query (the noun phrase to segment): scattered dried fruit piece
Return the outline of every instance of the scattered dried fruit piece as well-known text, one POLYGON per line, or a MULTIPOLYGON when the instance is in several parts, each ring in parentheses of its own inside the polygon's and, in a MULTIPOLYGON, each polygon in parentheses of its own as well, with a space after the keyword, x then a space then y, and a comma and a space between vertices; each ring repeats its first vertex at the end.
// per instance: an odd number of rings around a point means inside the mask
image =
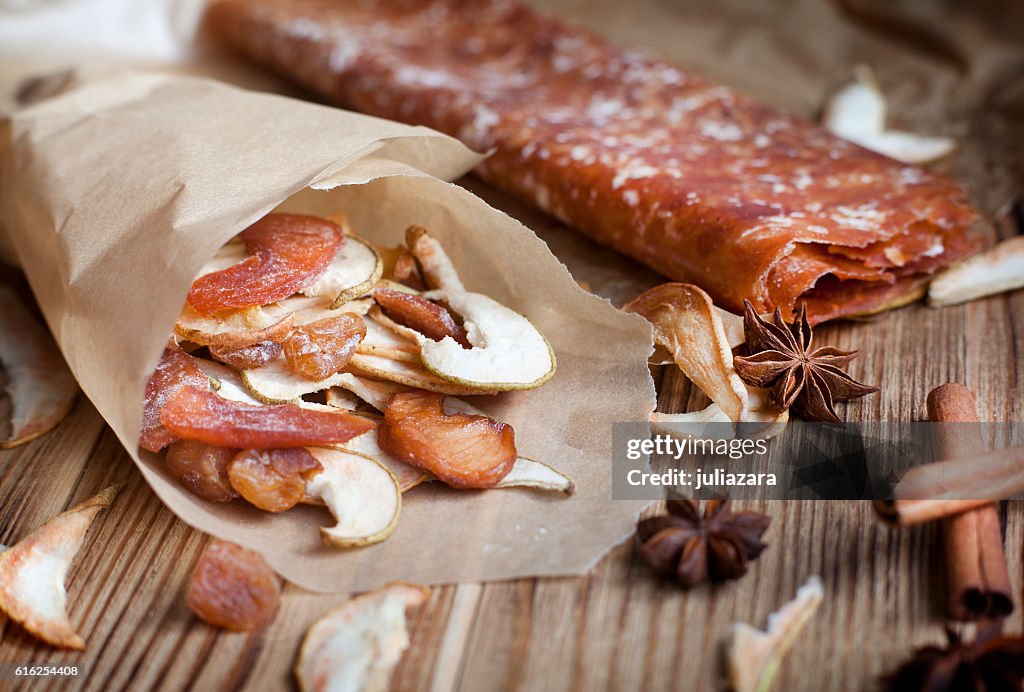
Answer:
POLYGON ((228 466, 239 450, 232 448, 216 447, 193 441, 179 440, 169 446, 166 456, 166 465, 169 472, 191 492, 204 500, 221 503, 233 501, 239 495, 232 487, 228 477, 228 466))
POLYGON ((492 394, 497 391, 485 385, 470 385, 453 382, 438 377, 419 365, 368 354, 357 353, 350 361, 348 369, 354 373, 368 377, 392 382, 423 390, 449 395, 473 395, 492 394))
POLYGON ((9 448, 25 443, 40 436, 53 429, 70 411, 78 390, 77 384, 50 336, 26 308, 12 288, 0 285, 0 361, 6 374, 6 386, 11 402, 11 430, 8 438, 0 441, 0 447, 9 448))
POLYGON ((470 347, 465 329, 457 323, 447 309, 419 295, 378 286, 373 292, 373 296, 385 315, 399 324, 423 335, 435 342, 449 337, 465 348, 470 347))
POLYGON ((575 485, 572 479, 546 464, 519 456, 515 462, 510 472, 493 487, 498 488, 514 488, 518 487, 539 490, 563 493, 570 496, 575 493, 575 485))
POLYGON ((432 289, 440 289, 456 292, 466 292, 456 269, 439 241, 433 238, 425 228, 417 226, 410 226, 406 231, 406 245, 419 264, 424 280, 428 287, 432 289))
POLYGON ((495 485, 511 471, 517 457, 512 427, 484 416, 458 413, 449 415, 443 410, 443 396, 426 392, 403 392, 395 395, 388 404, 383 421, 378 428, 378 444, 382 450, 400 460, 428 471, 450 486, 458 488, 487 488, 495 485))
POLYGON ((174 331, 179 337, 197 344, 229 349, 235 349, 268 341, 279 342, 285 338, 294 325, 293 304, 288 301, 283 301, 278 304, 223 313, 213 316, 203 316, 187 305, 183 309, 175 325, 174 331))
POLYGON ((186 599, 187 606, 203 621, 213 626, 235 631, 251 631, 259 629, 271 621, 280 603, 281 581, 263 557, 258 553, 235 544, 214 538, 207 546, 197 564, 191 578, 186 599))
POLYGON ((282 357, 258 369, 242 371, 241 380, 248 393, 260 401, 268 404, 299 403, 302 396, 325 390, 335 386, 343 386, 353 375, 346 373, 336 373, 322 380, 309 380, 293 372, 282 357))
POLYGON ((623 311, 639 313, 652 324, 655 342, 669 351, 678 367, 734 422, 745 420, 747 413, 747 388, 734 370, 732 348, 720 316, 709 296, 701 289, 691 284, 667 283, 655 287, 641 294, 624 306, 623 311))
POLYGON ((846 352, 833 347, 821 347, 812 351, 813 333, 807 318, 806 304, 802 302, 797 318, 789 326, 782 320, 781 311, 777 308, 772 322, 765 321, 758 315, 749 301, 745 301, 744 325, 749 356, 736 356, 734 363, 739 377, 750 386, 769 390, 768 399, 771 405, 781 410, 791 408, 805 419, 815 421, 842 422, 834 410, 834 402, 845 401, 879 391, 878 387, 864 385, 856 381, 842 369, 857 355, 858 351, 846 352))
POLYGON ((371 245, 358 238, 347 234, 343 245, 334 260, 320 277, 301 292, 305 295, 331 298, 330 308, 337 308, 345 303, 368 293, 380 279, 383 273, 383 263, 381 258, 371 245))
POLYGON ((201 441, 215 446, 262 449, 336 443, 342 443, 373 428, 373 421, 339 410, 312 410, 289 404, 270 406, 255 406, 226 399, 213 392, 185 385, 165 403, 160 420, 170 431, 181 438, 201 441))
POLYGON ((812 575, 805 584, 799 588, 794 599, 769 616, 767 630, 763 632, 745 623, 734 624, 730 630, 730 636, 727 646, 727 663, 730 684, 736 692, 767 692, 778 670, 782 658, 791 646, 797 634, 801 631, 822 602, 823 591, 820 579, 812 575))
POLYGON ((139 444, 144 449, 151 452, 156 452, 178 439, 163 423, 161 417, 162 411, 168 400, 183 387, 209 388, 209 380, 199 368, 194 358, 185 352, 172 340, 165 349, 157 366, 147 382, 143 416, 143 421, 139 444))
POLYGON ((721 581, 739 578, 746 573, 748 561, 756 559, 766 546, 760 539, 769 526, 770 518, 760 512, 748 511, 733 513, 726 500, 713 500, 705 502, 703 517, 699 512, 697 503, 671 492, 665 506, 669 513, 644 519, 638 523, 637 536, 641 554, 659 574, 676 578, 684 589, 689 589, 706 580, 721 581))
POLYGON ((388 468, 372 457, 350 450, 309 447, 308 451, 322 467, 323 471, 310 478, 306 484, 307 501, 318 501, 326 505, 337 522, 334 527, 321 527, 321 535, 326 543, 338 547, 352 547, 369 545, 385 540, 395 529, 401 509, 401 489, 398 481, 388 468))
POLYGON ((321 692, 329 690, 346 690, 374 692, 386 689, 392 672, 409 643, 406 627, 406 610, 423 605, 431 595, 427 587, 401 583, 394 583, 352 599, 325 614, 310 627, 303 642, 295 669, 299 688, 304 692, 321 692))
POLYGON ((948 137, 919 135, 885 128, 887 104, 873 71, 867 65, 859 65, 854 69, 855 81, 836 92, 826 104, 822 124, 827 129, 838 136, 853 142, 863 147, 908 164, 924 164, 942 158, 956 149, 956 141, 948 137))
POLYGON ((425 295, 430 299, 443 302, 463 318, 468 340, 473 348, 466 349, 452 339, 437 341, 419 337, 423 367, 438 377, 459 384, 499 391, 532 389, 540 386, 553 376, 556 368, 555 355, 543 334, 525 317, 485 295, 465 292, 454 292, 439 290, 425 295))
POLYGON ((306 483, 322 471, 323 467, 306 449, 299 447, 270 449, 248 449, 240 451, 229 463, 227 473, 231 487, 246 500, 258 508, 270 512, 281 512, 291 508, 303 500, 306 492, 306 483))
POLYGON ((344 313, 337 316, 317 321, 295 328, 282 345, 285 358, 292 371, 307 379, 317 381, 322 380, 338 372, 345 367, 366 334, 366 328, 362 317, 351 313, 344 313))
POLYGON ((231 349, 214 346, 209 347, 209 354, 219 361, 241 369, 248 369, 260 367, 279 357, 282 352, 281 344, 273 341, 266 341, 247 346, 231 349))
POLYGON ((1024 235, 1002 241, 986 251, 937 275, 931 282, 928 292, 928 301, 931 306, 938 307, 957 304, 1024 287, 1024 235))
POLYGON ((195 280, 188 295, 188 302, 200 315, 210 315, 223 310, 262 306, 287 298, 309 286, 326 271, 342 247, 344 240, 342 229, 336 223, 317 217, 292 214, 271 214, 264 217, 239 234, 251 256, 229 268, 203 275, 195 280))
POLYGON ((97 513, 110 505, 120 489, 119 484, 105 489, 93 497, 48 521, 10 548, 0 553, 0 610, 31 634, 54 646, 72 649, 84 649, 85 642, 75 631, 66 613, 67 595, 64 583, 72 561, 83 543, 85 535, 97 513))

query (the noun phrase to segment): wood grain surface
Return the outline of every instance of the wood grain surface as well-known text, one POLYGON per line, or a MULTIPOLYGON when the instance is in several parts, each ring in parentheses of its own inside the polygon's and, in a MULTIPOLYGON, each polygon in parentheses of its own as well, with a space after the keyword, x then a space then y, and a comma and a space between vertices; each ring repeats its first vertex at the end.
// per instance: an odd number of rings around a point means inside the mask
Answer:
MULTIPOLYGON (((866 502, 778 502, 750 503, 772 515, 767 549, 743 580, 687 593, 654 577, 629 544, 615 548, 588 576, 440 586, 412 623, 412 644, 392 680, 396 690, 706 690, 720 685, 722 637, 730 624, 741 620, 759 626, 813 574, 822 576, 826 600, 784 662, 776 690, 868 690, 917 646, 943 640, 944 572, 936 526, 894 530, 878 524, 866 502)), ((0 663, 79 665, 80 676, 60 682, 0 680, 0 689, 290 690, 294 660, 303 632, 321 614, 344 599, 286 587, 280 612, 267 630, 257 634, 229 634, 201 624, 184 605, 184 588, 207 538, 176 519, 153 494, 88 401, 82 399, 56 431, 25 446, 0 452, 0 543, 12 544, 49 518, 117 479, 127 484, 115 503, 97 518, 68 576, 70 617, 88 643, 85 653, 54 652, 11 623, 0 621, 0 663)), ((826 325, 816 332, 822 342, 863 351, 850 370, 859 380, 882 385, 882 392, 841 408, 849 420, 922 420, 928 390, 947 381, 963 382, 976 392, 982 421, 1024 421, 1024 291, 938 311, 917 305, 865 321, 826 325)), ((706 15, 713 3, 695 3, 690 15, 669 3, 555 2, 558 10, 634 44, 645 44, 705 68, 713 76, 810 115, 826 82, 861 56, 809 36, 807 44, 836 57, 817 76, 796 70, 814 83, 811 90, 791 85, 772 91, 755 74, 730 71, 728 65, 755 64, 759 42, 784 42, 790 36, 723 31, 715 40, 693 28, 693 20, 713 26, 757 14, 758 3, 723 2, 720 14, 706 15), (714 61, 715 51, 729 51, 730 62, 714 61)), ((660 280, 651 273, 593 245, 555 223, 470 180, 464 184, 536 229, 579 280, 618 304, 660 280)), ((1024 504, 1011 502, 1000 507, 1017 610, 1007 623, 1008 631, 1021 631, 1024 578, 1024 504)), ((656 370, 660 411, 685 411, 704 407, 707 399, 672 368, 656 370)), ((772 53, 760 66, 774 73, 794 67, 796 48, 772 53)), ((943 116, 908 104, 903 116, 916 123, 943 116)), ((884 41, 865 35, 866 46, 884 41)), ((1016 232, 1007 223, 1000 234, 1016 232)), ((795 3, 779 3, 791 13, 795 3)))

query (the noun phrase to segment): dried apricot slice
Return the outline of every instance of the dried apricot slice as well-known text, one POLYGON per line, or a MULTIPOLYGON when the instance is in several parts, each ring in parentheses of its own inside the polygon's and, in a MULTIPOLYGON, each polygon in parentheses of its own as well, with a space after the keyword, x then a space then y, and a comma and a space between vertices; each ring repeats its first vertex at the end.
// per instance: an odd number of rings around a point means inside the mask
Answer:
POLYGON ((190 386, 200 388, 209 388, 209 381, 205 374, 201 371, 193 358, 172 341, 165 349, 155 370, 148 380, 146 387, 142 429, 139 443, 142 448, 155 453, 178 439, 161 421, 161 411, 167 400, 183 386, 190 386))
POLYGON ((190 491, 202 499, 213 502, 228 502, 238 497, 238 493, 232 488, 228 478, 228 466, 239 450, 232 448, 217 447, 190 440, 180 440, 169 446, 166 457, 166 464, 169 472, 190 491))
POLYGON ((237 348, 226 348, 214 346, 209 347, 210 355, 217 360, 240 369, 251 369, 265 365, 279 356, 282 351, 281 344, 269 341, 262 342, 237 348))
POLYGON ((443 410, 443 396, 421 390, 396 393, 389 402, 378 430, 378 445, 385 452, 402 461, 430 472, 450 486, 457 488, 492 488, 512 470, 517 457, 513 428, 485 416, 460 413, 448 415, 443 410))
POLYGON ((167 429, 182 439, 195 440, 216 446, 242 448, 263 448, 294 447, 344 442, 373 428, 375 423, 369 419, 338 410, 309 409, 290 404, 268 406, 248 404, 223 398, 214 392, 190 386, 180 387, 164 406, 161 418, 167 429))
POLYGON ((200 314, 209 315, 222 310, 266 305, 293 295, 310 285, 327 269, 344 243, 344 232, 336 223, 318 217, 290 214, 271 214, 259 220, 240 234, 250 256, 229 268, 204 275, 194 281, 188 296, 188 303, 200 314))
POLYGON ((458 324, 446 308, 421 296, 394 289, 382 287, 373 291, 373 297, 384 312, 386 316, 404 326, 421 333, 432 341, 440 341, 448 335, 458 343, 466 348, 470 347, 465 329, 458 324))
POLYGON ((322 465, 305 448, 291 448, 242 450, 232 459, 228 468, 228 475, 232 488, 253 505, 268 512, 280 512, 291 508, 304 499, 307 479, 323 470, 322 465))
POLYGON ((331 317, 297 327, 293 331, 283 343, 283 349, 286 360, 291 370, 304 378, 315 381, 324 380, 344 368, 367 333, 366 326, 361 316, 351 313, 344 313, 336 317, 331 317))
POLYGON ((252 631, 264 626, 272 619, 280 603, 281 581, 266 561, 259 553, 226 541, 213 539, 202 555, 192 575, 186 599, 187 606, 201 619, 211 625, 234 631, 252 631))

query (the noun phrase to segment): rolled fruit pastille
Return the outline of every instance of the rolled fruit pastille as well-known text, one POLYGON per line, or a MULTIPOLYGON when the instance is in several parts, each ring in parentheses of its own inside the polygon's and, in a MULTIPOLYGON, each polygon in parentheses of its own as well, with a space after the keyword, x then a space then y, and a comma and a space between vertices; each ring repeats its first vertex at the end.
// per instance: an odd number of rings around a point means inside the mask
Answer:
POLYGON ((892 308, 922 296, 929 275, 976 250, 981 241, 971 229, 978 219, 956 182, 863 149, 798 118, 763 105, 643 53, 621 47, 520 4, 490 0, 412 0, 401 3, 341 3, 328 0, 216 0, 208 11, 209 25, 220 39, 245 55, 321 93, 341 105, 383 117, 429 126, 456 136, 480 151, 495 150, 476 172, 487 181, 527 199, 573 227, 676 280, 698 283, 721 305, 739 313, 746 297, 763 313, 780 306, 787 315, 804 300, 812 322, 892 308))

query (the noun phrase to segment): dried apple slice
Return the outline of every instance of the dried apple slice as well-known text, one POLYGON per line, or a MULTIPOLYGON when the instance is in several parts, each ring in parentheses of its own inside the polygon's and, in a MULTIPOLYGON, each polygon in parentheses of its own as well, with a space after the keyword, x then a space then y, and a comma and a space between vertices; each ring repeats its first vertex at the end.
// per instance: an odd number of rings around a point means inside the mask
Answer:
POLYGON ((929 306, 937 307, 958 304, 991 295, 1024 287, 1024 235, 1002 241, 986 251, 937 275, 930 284, 928 291, 929 306))
POLYGON ((461 317, 471 348, 467 349, 450 337, 436 342, 422 335, 418 336, 424 368, 438 377, 459 384, 499 391, 532 389, 540 386, 554 375, 556 364, 554 353, 545 337, 527 318, 482 294, 439 290, 424 295, 430 299, 442 301, 461 317))
POLYGON ((227 349, 237 349, 268 341, 279 342, 284 339, 291 330, 294 323, 293 312, 285 301, 280 304, 221 313, 215 317, 203 316, 186 304, 183 309, 175 325, 174 331, 179 337, 197 344, 227 349))
POLYGON ((406 627, 406 611, 423 605, 430 598, 430 590, 426 587, 402 583, 394 583, 351 599, 318 619, 309 629, 303 641, 294 671, 301 692, 320 692, 337 690, 375 692, 387 689, 391 674, 409 643, 406 627))
POLYGON ((367 332, 366 336, 357 348, 357 352, 410 363, 420 363, 420 348, 415 341, 398 334, 382 324, 376 316, 380 314, 376 307, 370 309, 365 320, 367 332))
POLYGON ((508 425, 484 416, 460 413, 448 414, 444 411, 442 396, 433 393, 412 391, 396 394, 388 403, 383 420, 378 428, 378 444, 383 451, 404 462, 430 472, 452 488, 489 488, 495 485, 510 472, 517 459, 513 429, 508 425))
POLYGON ((119 484, 107 488, 88 500, 49 520, 12 547, 0 553, 0 609, 31 634, 54 646, 79 650, 84 649, 85 642, 75 631, 66 612, 67 594, 64 584, 72 561, 84 542, 85 535, 97 513, 110 505, 120 489, 119 484))
POLYGON ((210 379, 213 386, 218 395, 229 400, 255 405, 263 403, 249 393, 243 383, 239 372, 234 369, 213 361, 199 358, 195 358, 195 362, 202 372, 210 379))
POLYGON ((368 377, 392 382, 423 390, 449 395, 479 395, 497 393, 495 389, 482 385, 468 385, 449 381, 438 377, 425 369, 419 364, 405 362, 368 354, 357 353, 351 360, 347 369, 352 373, 368 377))
POLYGON ((570 478, 548 465, 540 462, 522 457, 518 457, 515 462, 510 472, 493 487, 498 488, 525 488, 562 493, 572 496, 575 491, 575 484, 570 478))
POLYGON ((332 263, 320 277, 301 292, 305 295, 331 298, 331 308, 337 308, 347 302, 369 293, 383 275, 383 261, 374 248, 364 241, 348 234, 345 242, 332 263))
POLYGON ((823 600, 821 580, 813 575, 797 592, 796 597, 768 617, 768 631, 761 631, 745 623, 737 623, 732 626, 726 651, 729 681, 735 692, 765 692, 769 689, 783 657, 791 646, 797 634, 803 629, 823 600))
POLYGON ((214 392, 191 386, 183 386, 164 405, 161 420, 170 431, 182 439, 196 440, 210 445, 246 449, 282 448, 321 444, 342 443, 373 428, 374 421, 336 409, 311 409, 289 404, 270 406, 255 406, 226 399, 214 392))
POLYGON ((11 408, 11 428, 8 438, 0 441, 0 447, 9 448, 28 442, 53 429, 70 411, 78 390, 77 384, 50 336, 32 315, 9 286, 0 286, 0 361, 6 374, 5 386, 10 398, 11 408))
POLYGON ((395 476, 402 493, 434 478, 429 473, 399 460, 386 453, 378 446, 376 429, 356 437, 341 445, 344 450, 356 452, 370 457, 381 463, 395 476))
POLYGON ((317 217, 292 214, 269 214, 239 234, 251 256, 225 269, 200 276, 193 283, 187 299, 189 305, 202 315, 210 315, 225 310, 263 306, 286 298, 308 287, 322 275, 332 263, 342 247, 345 239, 342 229, 336 223, 317 217))
POLYGON ((324 391, 326 405, 333 407, 352 411, 356 411, 360 406, 363 403, 361 399, 350 391, 337 386, 334 386, 324 391))
POLYGON ((242 371, 241 380, 247 391, 260 401, 269 404, 298 403, 302 396, 325 390, 335 386, 342 386, 352 375, 345 373, 337 373, 322 380, 310 380, 300 376, 291 370, 284 358, 279 358, 265 366, 251 370, 242 371))
POLYGON ((400 392, 409 391, 410 387, 394 382, 370 379, 353 375, 339 385, 359 397, 363 401, 379 411, 384 411, 390 398, 400 392))
POLYGON ((401 489, 398 481, 389 469, 373 458, 355 451, 332 448, 310 447, 306 449, 320 464, 324 470, 306 481, 307 501, 320 502, 327 506, 338 523, 333 527, 321 527, 321 535, 326 543, 338 547, 352 547, 369 545, 385 540, 395 529, 401 509, 401 489))
POLYGON ((454 292, 466 292, 456 269, 442 246, 425 228, 417 226, 410 226, 406 231, 406 245, 419 264, 424 280, 428 287, 432 289, 442 289, 454 292))
POLYGON ((182 387, 189 386, 200 388, 209 388, 209 380, 199 368, 195 359, 180 348, 172 340, 165 349, 157 366, 147 382, 145 394, 142 429, 140 433, 139 446, 148 451, 156 452, 175 441, 177 437, 165 427, 161 419, 162 410, 168 400, 182 387))
POLYGON ((650 289, 622 307, 623 311, 639 313, 652 324, 655 342, 669 351, 678 367, 719 406, 732 421, 743 420, 747 412, 747 389, 733 368, 733 356, 727 333, 709 296, 701 289, 691 284, 667 283, 650 289))

